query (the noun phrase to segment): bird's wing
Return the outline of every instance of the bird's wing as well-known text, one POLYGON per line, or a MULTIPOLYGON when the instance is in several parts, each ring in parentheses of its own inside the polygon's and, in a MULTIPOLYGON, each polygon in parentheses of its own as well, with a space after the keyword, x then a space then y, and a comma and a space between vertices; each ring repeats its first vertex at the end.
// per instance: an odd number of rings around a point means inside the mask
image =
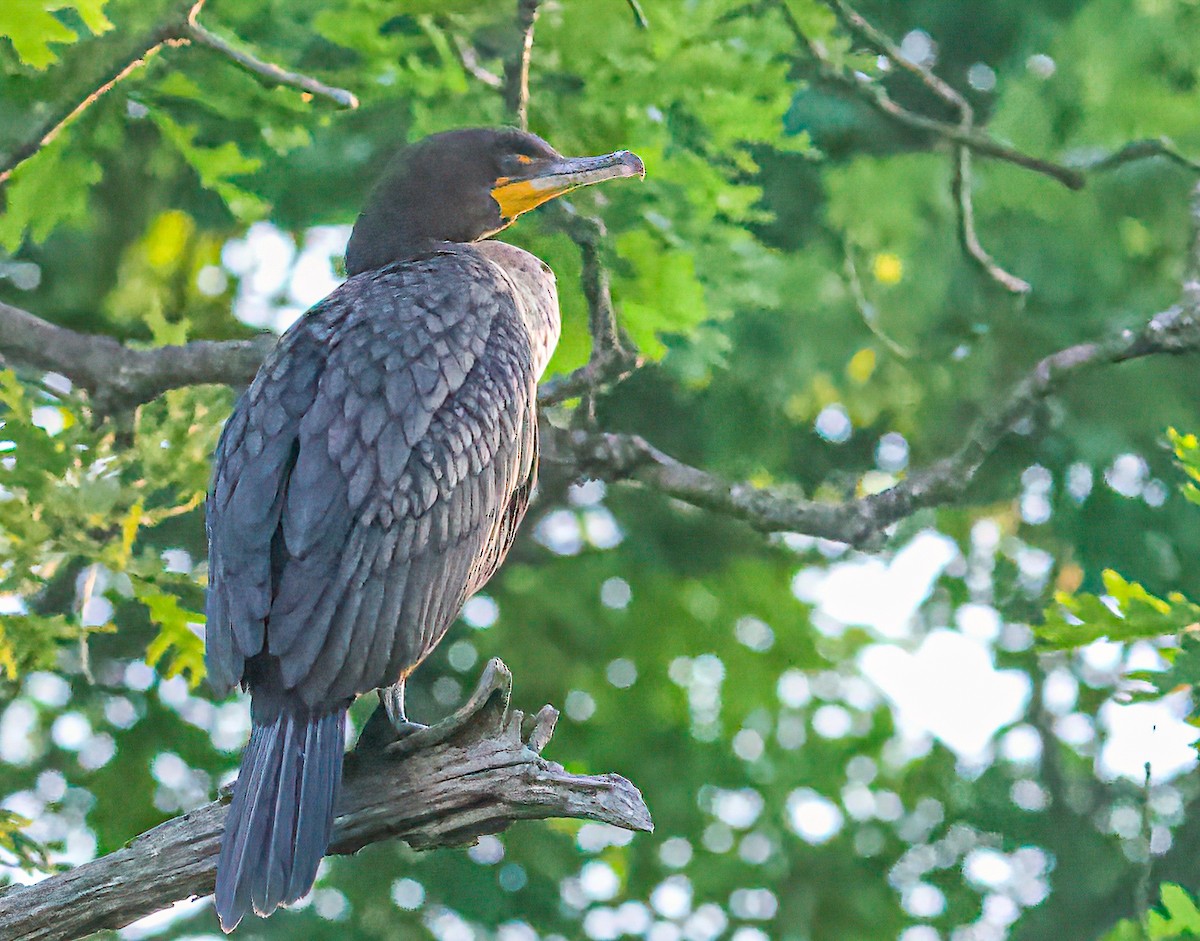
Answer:
POLYGON ((454 261, 435 261, 382 273, 355 289, 355 315, 341 323, 296 436, 295 455, 280 498, 278 526, 271 544, 272 595, 265 648, 278 662, 283 683, 311 704, 339 700, 396 680, 436 643, 483 572, 505 534, 505 517, 514 493, 530 476, 534 455, 534 383, 528 339, 506 279, 487 262, 450 256, 454 261))

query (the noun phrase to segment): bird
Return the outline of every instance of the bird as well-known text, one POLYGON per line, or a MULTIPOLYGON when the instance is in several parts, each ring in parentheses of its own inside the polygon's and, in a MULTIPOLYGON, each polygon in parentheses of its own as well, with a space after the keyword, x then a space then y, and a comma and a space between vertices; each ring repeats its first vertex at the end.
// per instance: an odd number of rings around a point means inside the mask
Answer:
POLYGON ((309 893, 330 840, 343 763, 347 709, 358 696, 375 690, 397 736, 413 729, 404 712, 404 681, 440 641, 464 605, 501 566, 527 508, 537 473, 536 386, 558 341, 560 317, 554 273, 546 263, 514 245, 489 239, 534 207, 583 185, 646 174, 642 160, 627 150, 594 157, 565 157, 533 133, 498 126, 436 133, 401 150, 377 182, 353 228, 346 252, 347 280, 307 312, 283 335, 233 409, 219 439, 206 506, 209 563, 205 660, 210 684, 221 697, 240 686, 251 694, 251 731, 230 802, 218 858, 215 905, 222 929, 229 933, 250 910, 263 917, 309 893))

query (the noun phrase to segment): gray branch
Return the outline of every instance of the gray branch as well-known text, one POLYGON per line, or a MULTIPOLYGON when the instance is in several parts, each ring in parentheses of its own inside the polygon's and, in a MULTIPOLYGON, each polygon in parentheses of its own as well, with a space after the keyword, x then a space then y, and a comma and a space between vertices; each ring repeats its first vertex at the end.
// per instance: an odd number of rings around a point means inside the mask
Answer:
MULTIPOLYGON (((651 817, 637 788, 619 774, 575 775, 539 756, 551 736, 558 712, 546 705, 531 721, 532 730, 523 734, 524 714, 508 707, 512 676, 499 660, 489 662, 469 702, 445 722, 405 738, 380 753, 347 755, 343 789, 329 854, 345 855, 385 839, 398 838, 419 849, 474 843, 480 836, 502 831, 516 820, 567 817, 600 821, 630 830, 651 831, 651 817)), ((207 895, 213 891, 219 842, 227 809, 226 797, 144 832, 121 850, 30 886, 10 888, 0 895, 0 937, 14 941, 71 941, 105 929, 117 929, 182 899, 207 895)))

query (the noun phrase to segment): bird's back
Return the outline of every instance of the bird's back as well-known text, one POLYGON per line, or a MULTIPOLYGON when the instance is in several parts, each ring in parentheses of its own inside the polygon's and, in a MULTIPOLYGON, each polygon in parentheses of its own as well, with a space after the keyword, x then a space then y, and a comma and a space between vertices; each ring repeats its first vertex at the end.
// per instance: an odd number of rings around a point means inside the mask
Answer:
MULTIPOLYGON (((208 660, 213 682, 225 689, 244 679, 270 686, 256 712, 294 695, 308 707, 347 700, 357 693, 395 682, 429 652, 466 601, 496 570, 524 508, 536 461, 535 383, 544 363, 545 336, 531 340, 530 305, 509 275, 475 245, 455 248, 352 278, 292 328, 239 402, 221 440, 208 508, 211 569, 208 660)), ((516 280, 527 291, 546 291, 519 271, 516 280)))

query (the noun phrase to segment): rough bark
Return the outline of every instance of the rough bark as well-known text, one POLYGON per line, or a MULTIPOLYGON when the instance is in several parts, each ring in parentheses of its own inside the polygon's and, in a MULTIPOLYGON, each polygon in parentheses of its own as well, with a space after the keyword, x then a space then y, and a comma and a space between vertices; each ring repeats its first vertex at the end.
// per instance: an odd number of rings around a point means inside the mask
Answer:
MULTIPOLYGON (((552 733, 558 712, 548 705, 531 718, 531 731, 523 734, 524 714, 508 707, 512 675, 500 660, 490 661, 469 701, 449 719, 377 751, 365 746, 347 756, 344 782, 330 854, 350 854, 369 844, 395 837, 418 849, 470 844, 482 835, 504 831, 514 820, 568 817, 598 821, 633 830, 651 831, 651 817, 636 787, 618 774, 574 775, 540 756, 552 733)), ((217 854, 229 798, 224 797, 166 822, 134 838, 125 848, 31 886, 10 888, 0 896, 0 937, 12 941, 70 941, 100 930, 119 928, 183 899, 207 895, 214 889, 217 854)))

